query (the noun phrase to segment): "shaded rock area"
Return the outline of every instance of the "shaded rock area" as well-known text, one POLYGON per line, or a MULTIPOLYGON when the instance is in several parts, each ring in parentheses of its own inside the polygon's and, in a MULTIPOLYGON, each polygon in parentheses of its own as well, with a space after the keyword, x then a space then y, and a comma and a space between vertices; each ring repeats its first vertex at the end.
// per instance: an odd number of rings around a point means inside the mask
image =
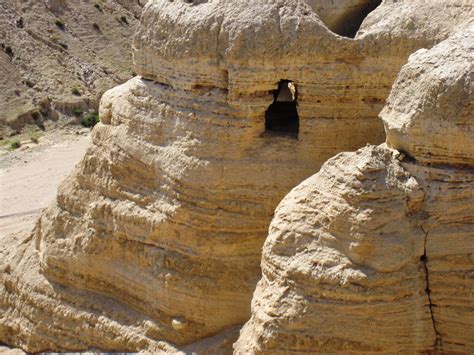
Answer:
POLYGON ((473 353, 474 340, 470 331, 474 326, 474 305, 472 291, 474 284, 474 168, 473 103, 474 29, 472 25, 430 50, 421 50, 412 55, 400 73, 381 116, 387 130, 387 145, 368 146, 353 153, 342 153, 326 162, 318 173, 303 182, 285 197, 278 207, 263 249, 262 265, 263 275, 252 300, 252 318, 244 327, 235 346, 236 353, 334 352, 439 353, 473 353))
POLYGON ((305 0, 319 16, 320 18, 330 30, 342 36, 354 38, 357 33, 362 23, 368 15, 371 12, 377 8, 382 2, 382 0, 340 0, 336 1, 318 0, 305 0))
MULTIPOLYGON (((99 349, 105 351, 171 351, 229 352, 241 326, 251 317, 250 300, 260 275, 261 252, 276 205, 293 187, 318 170, 325 161, 340 152, 354 150, 368 143, 379 144, 385 140, 384 127, 378 117, 400 68, 416 49, 433 46, 472 17, 472 6, 463 2, 387 1, 371 12, 366 21, 382 16, 386 24, 381 30, 378 22, 363 23, 354 40, 332 32, 304 0, 150 1, 144 7, 140 27, 133 41, 134 69, 138 76, 104 94, 100 107, 101 122, 93 129, 91 147, 73 173, 60 186, 56 200, 40 215, 32 234, 8 236, 0 255, 0 340, 28 351, 99 349), (296 119, 298 125, 267 124, 269 106, 286 102, 293 108, 280 117, 296 119), (398 5, 403 11, 386 11, 398 5)), ((422 305, 426 300, 423 279, 408 262, 423 247, 423 235, 419 233, 401 247, 403 254, 384 267, 381 249, 372 262, 384 272, 402 269, 408 276, 404 285, 395 277, 386 284, 407 297, 406 304, 422 305)), ((422 202, 419 186, 393 161, 394 176, 391 184, 381 182, 375 187, 383 193, 387 185, 398 199, 393 205, 404 209, 392 213, 398 219, 422 202), (405 198, 411 198, 413 205, 406 206, 405 198)), ((432 340, 430 312, 419 311, 419 344, 406 349, 422 349, 432 340)), ((394 299, 383 288, 386 282, 375 273, 381 300, 394 299)), ((384 154, 374 173, 390 160, 384 154)), ((414 228, 408 220, 403 225, 408 231, 414 228)), ((371 165, 361 164, 361 175, 371 165)), ((389 345, 388 335, 380 341, 389 345)), ((372 200, 364 195, 357 201, 372 200)), ((362 349, 377 348, 370 343, 362 349)))
POLYGON ((100 97, 103 92, 127 80, 132 77, 130 45, 131 39, 135 31, 144 1, 124 0, 103 1, 41 0, 2 0, 0 4, 0 136, 4 137, 21 131, 25 125, 35 125, 43 129, 61 119, 74 122, 81 119, 77 113, 93 109, 97 110, 100 97))

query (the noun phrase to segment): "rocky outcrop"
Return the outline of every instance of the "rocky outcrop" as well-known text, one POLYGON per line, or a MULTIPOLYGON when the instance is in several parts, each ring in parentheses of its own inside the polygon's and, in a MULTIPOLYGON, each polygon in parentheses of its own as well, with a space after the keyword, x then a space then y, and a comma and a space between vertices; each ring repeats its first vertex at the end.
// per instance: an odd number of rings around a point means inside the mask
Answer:
POLYGON ((5 137, 13 133, 21 131, 25 125, 37 126, 43 129, 59 120, 63 122, 78 120, 77 112, 93 109, 97 110, 100 97, 105 91, 133 77, 130 44, 144 1, 129 0, 97 1, 48 0, 2 0, 0 4, 0 137, 5 137))
POLYGON ((474 284, 474 190, 473 81, 474 25, 429 50, 421 50, 412 55, 407 65, 403 67, 381 116, 387 131, 387 145, 365 147, 353 153, 342 153, 326 162, 319 172, 302 183, 283 199, 276 211, 263 251, 262 262, 263 275, 254 294, 251 320, 245 325, 235 346, 236 353, 335 352, 366 352, 411 353, 416 352, 473 353, 474 343, 469 330, 474 327, 474 305, 472 295, 474 284))
MULTIPOLYGON (((142 16, 142 23, 133 44, 136 78, 105 93, 101 103, 101 123, 93 130, 93 145, 72 175, 62 184, 55 202, 43 212, 31 236, 7 240, 0 263, 5 272, 0 275, 0 340, 30 351, 99 349, 129 351, 172 351, 205 339, 199 349, 215 344, 213 336, 226 335, 218 341, 228 347, 239 326, 249 319, 251 295, 260 276, 261 249, 276 205, 291 188, 319 168, 324 161, 341 151, 353 150, 368 143, 380 144, 384 138, 383 125, 377 118, 399 69, 413 50, 436 43, 440 38, 423 34, 424 22, 431 21, 413 10, 409 16, 417 19, 419 26, 413 29, 413 42, 393 35, 391 30, 406 23, 393 22, 383 34, 372 35, 369 29, 355 41, 330 32, 317 15, 303 0, 214 1, 148 1, 142 16), (286 87, 295 91, 283 100, 279 91, 286 87)), ((440 12, 447 32, 468 19, 471 13, 460 7, 458 12, 440 12)))

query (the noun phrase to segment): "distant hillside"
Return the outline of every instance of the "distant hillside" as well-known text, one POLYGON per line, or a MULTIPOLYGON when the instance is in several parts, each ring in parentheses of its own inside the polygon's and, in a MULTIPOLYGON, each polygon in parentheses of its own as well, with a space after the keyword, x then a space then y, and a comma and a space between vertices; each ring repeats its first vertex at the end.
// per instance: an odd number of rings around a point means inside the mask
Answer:
POLYGON ((19 131, 27 124, 35 124, 42 127, 60 119, 79 120, 81 112, 97 108, 101 94, 106 90, 132 77, 130 44, 145 0, 4 0, 0 4, 0 136, 6 136, 19 131))

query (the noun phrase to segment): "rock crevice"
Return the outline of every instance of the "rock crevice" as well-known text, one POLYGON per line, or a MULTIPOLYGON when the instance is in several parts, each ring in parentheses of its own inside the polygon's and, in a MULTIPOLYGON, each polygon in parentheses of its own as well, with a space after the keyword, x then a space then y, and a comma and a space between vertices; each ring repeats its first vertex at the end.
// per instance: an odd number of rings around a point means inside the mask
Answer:
POLYGON ((428 233, 423 230, 423 227, 421 227, 425 235, 424 240, 424 252, 420 259, 423 264, 426 280, 426 286, 425 291, 429 301, 429 307, 432 321, 433 329, 436 335, 436 342, 432 347, 437 351, 443 352, 442 345, 442 338, 437 328, 436 322, 433 310, 434 305, 432 299, 431 295, 430 280, 428 264, 428 257, 426 252, 428 233))

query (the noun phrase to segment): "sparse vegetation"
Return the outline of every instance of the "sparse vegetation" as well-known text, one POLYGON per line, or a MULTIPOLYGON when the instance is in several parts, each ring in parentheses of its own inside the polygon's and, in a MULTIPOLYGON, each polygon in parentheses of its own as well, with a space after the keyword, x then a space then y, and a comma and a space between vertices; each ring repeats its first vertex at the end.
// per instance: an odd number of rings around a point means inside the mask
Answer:
POLYGON ((77 87, 73 87, 71 90, 71 92, 72 94, 77 96, 81 96, 81 92, 79 88, 77 87))
POLYGON ((10 142, 9 146, 11 150, 13 150, 17 149, 21 147, 21 142, 18 140, 14 140, 10 142))
POLYGON ((33 143, 38 144, 39 140, 39 136, 35 133, 33 133, 32 135, 31 133, 30 139, 33 143))
POLYGON ((81 121, 81 124, 85 127, 94 127, 99 121, 100 123, 100 118, 97 112, 94 111, 87 114, 84 117, 81 121))
POLYGON ((82 115, 83 112, 81 108, 74 108, 73 113, 75 116, 79 116, 82 115))
POLYGON ((65 28, 65 24, 64 20, 60 19, 58 19, 55 21, 55 25, 61 29, 64 29, 65 28))
POLYGON ((24 21, 23 17, 20 17, 20 18, 16 20, 16 26, 19 28, 24 28, 24 21))

